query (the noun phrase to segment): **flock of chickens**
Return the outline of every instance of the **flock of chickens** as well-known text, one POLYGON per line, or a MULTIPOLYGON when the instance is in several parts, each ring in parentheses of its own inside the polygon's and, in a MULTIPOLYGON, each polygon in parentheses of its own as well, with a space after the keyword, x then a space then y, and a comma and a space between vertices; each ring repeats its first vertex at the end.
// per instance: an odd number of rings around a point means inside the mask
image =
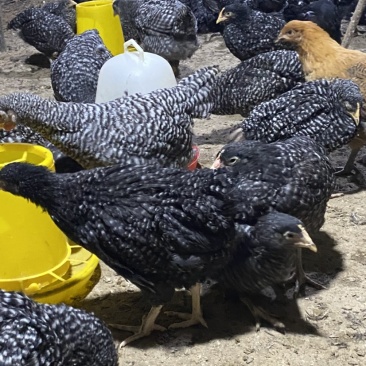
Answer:
MULTIPOLYGON (((144 94, 134 94, 102 104, 94 103, 99 70, 111 55, 95 29, 75 36, 75 3, 70 0, 61 0, 19 13, 7 26, 18 31, 21 37, 51 59, 51 78, 55 101, 24 93, 0 96, 0 142, 34 142, 50 148, 55 153, 56 173, 25 163, 10 163, 0 171, 0 189, 25 198, 46 210, 57 225, 69 238, 94 253, 117 273, 138 286, 152 307, 139 326, 110 325, 133 333, 122 346, 158 330, 166 330, 155 322, 164 304, 172 298, 176 288, 190 289, 192 296, 191 314, 168 312, 183 320, 168 327, 179 328, 199 324, 206 326, 200 304, 200 289, 203 282, 213 280, 225 290, 234 291, 252 312, 258 327, 262 318, 280 330, 285 326, 255 304, 252 297, 271 287, 294 281, 297 296, 307 283, 320 288, 324 286, 308 278, 302 267, 302 249, 318 251, 311 238, 323 226, 327 203, 335 188, 335 175, 358 173, 354 163, 357 153, 365 143, 363 100, 366 93, 366 54, 346 49, 339 44, 341 19, 352 11, 353 2, 325 0, 314 1, 242 0, 232 4, 225 0, 114 0, 113 9, 120 15, 125 38, 134 38, 147 51, 156 53, 167 59, 178 75, 179 61, 190 57, 198 47, 197 33, 220 32, 230 52, 242 61, 239 65, 223 73, 215 66, 207 66, 180 80, 177 86, 144 94), (190 171, 185 168, 192 158, 193 118, 205 118, 212 114, 240 114, 245 118, 235 132, 237 141, 230 142, 219 151, 212 167, 190 171), (331 166, 327 153, 347 144, 353 149, 348 162, 339 172, 331 166)), ((91 314, 63 305, 40 305, 21 294, 0 291, 0 365, 117 365, 117 355, 109 329, 91 314)))

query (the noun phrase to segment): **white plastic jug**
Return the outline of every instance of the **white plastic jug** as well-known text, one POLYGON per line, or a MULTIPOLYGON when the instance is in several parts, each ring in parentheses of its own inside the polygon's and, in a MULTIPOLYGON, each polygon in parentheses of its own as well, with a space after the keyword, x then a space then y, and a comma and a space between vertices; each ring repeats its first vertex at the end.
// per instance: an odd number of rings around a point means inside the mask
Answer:
POLYGON ((145 94, 157 89, 176 86, 177 84, 173 71, 169 63, 162 57, 152 53, 146 52, 132 39, 124 43, 124 53, 118 55, 113 57, 106 62, 101 69, 99 75, 96 96, 96 103, 103 103, 124 96, 133 94, 138 92, 145 94), (133 46, 137 52, 129 52, 128 47, 133 46))

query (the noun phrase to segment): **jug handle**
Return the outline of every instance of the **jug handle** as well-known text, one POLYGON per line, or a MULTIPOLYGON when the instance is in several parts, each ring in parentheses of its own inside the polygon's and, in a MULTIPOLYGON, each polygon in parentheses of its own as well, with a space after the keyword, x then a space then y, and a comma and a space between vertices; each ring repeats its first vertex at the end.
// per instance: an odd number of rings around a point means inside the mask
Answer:
POLYGON ((143 50, 134 39, 130 39, 124 43, 124 52, 129 52, 128 49, 129 46, 131 46, 135 48, 138 54, 138 56, 143 62, 144 60, 144 52, 143 50))

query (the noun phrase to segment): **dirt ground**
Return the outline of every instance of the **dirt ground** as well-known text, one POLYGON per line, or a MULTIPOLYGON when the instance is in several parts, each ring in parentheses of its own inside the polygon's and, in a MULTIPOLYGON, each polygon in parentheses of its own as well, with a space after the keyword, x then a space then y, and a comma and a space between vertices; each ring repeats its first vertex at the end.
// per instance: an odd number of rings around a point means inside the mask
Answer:
MULTIPOLYGON (((354 365, 366 365, 366 253, 365 244, 366 228, 366 195, 363 181, 353 182, 347 179, 339 179, 337 188, 347 194, 330 201, 325 224, 316 241, 320 252, 306 256, 305 268, 312 276, 326 285, 327 289, 319 291, 309 288, 305 296, 296 301, 292 300, 290 290, 285 301, 265 304, 272 312, 279 315, 286 326, 286 334, 281 334, 264 324, 259 332, 255 330, 253 319, 248 310, 241 304, 225 297, 213 287, 205 290, 202 301, 204 314, 208 324, 208 329, 198 326, 182 330, 170 330, 163 333, 155 332, 149 337, 131 344, 119 351, 120 365, 212 365, 216 366, 245 365, 289 365, 293 366, 354 365)), ((107 323, 138 324, 142 316, 148 309, 138 290, 102 263, 99 272, 94 276, 94 280, 100 278, 90 294, 76 305, 93 312, 107 323)), ((0 53, 0 95, 20 91, 28 91, 46 97, 52 97, 49 70, 27 65, 24 60, 37 51, 24 44, 14 32, 6 31, 7 52, 0 53)), ((229 128, 241 120, 241 115, 230 116, 213 116, 208 120, 197 120, 195 127, 196 138, 201 150, 200 162, 208 167, 219 148, 227 142, 229 128)), ((201 47, 189 61, 183 63, 181 71, 183 77, 199 67, 215 63, 224 70, 235 65, 238 61, 228 52, 220 36, 208 42, 206 36, 201 36, 201 47)), ((5 24, 19 11, 38 0, 0 0, 5 24)), ((190 311, 190 295, 178 290, 172 302, 166 305, 167 310, 190 311)), ((331 155, 335 166, 341 165, 347 158, 348 148, 331 155)), ((360 49, 366 48, 366 37, 361 34, 353 40, 352 47, 360 49)), ((162 313, 158 320, 159 324, 166 326, 176 320, 162 313)), ((131 334, 121 331, 113 331, 117 344, 131 334)), ((359 168, 366 174, 366 168, 358 162, 359 168)))

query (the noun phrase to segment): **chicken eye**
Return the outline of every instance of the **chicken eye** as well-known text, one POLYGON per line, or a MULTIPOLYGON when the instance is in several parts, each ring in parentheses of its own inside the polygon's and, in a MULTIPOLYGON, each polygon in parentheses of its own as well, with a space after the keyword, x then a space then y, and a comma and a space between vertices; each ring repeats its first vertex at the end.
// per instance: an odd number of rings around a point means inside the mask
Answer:
POLYGON ((236 164, 239 159, 236 155, 235 157, 230 158, 228 161, 228 165, 232 165, 236 164))
POLYGON ((230 17, 231 17, 233 13, 231 11, 227 11, 226 13, 225 11, 225 16, 230 17))
POLYGON ((348 111, 353 111, 354 109, 354 108, 350 102, 346 101, 345 100, 344 105, 345 109, 348 111))
POLYGON ((287 33, 287 35, 291 35, 290 36, 294 34, 294 31, 292 30, 288 30, 287 33))
POLYGON ((295 234, 291 232, 286 232, 284 235, 285 238, 288 239, 293 239, 295 238, 295 234))

